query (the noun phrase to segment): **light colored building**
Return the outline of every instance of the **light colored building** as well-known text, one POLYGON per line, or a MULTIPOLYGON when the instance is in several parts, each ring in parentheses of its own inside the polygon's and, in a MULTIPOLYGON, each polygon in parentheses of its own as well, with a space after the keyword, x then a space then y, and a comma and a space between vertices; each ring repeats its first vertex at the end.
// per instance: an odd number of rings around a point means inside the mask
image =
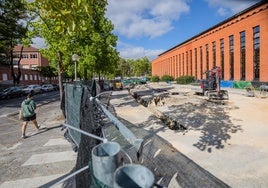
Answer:
POLYGON ((160 54, 157 58, 152 61, 152 75, 157 75, 161 77, 164 75, 170 75, 175 78, 186 75, 194 76, 197 79, 201 79, 205 77, 204 72, 211 69, 215 66, 219 66, 222 67, 224 80, 231 80, 238 81, 242 80, 260 82, 268 82, 268 2, 263 0, 241 12, 206 30, 168 50, 160 54))

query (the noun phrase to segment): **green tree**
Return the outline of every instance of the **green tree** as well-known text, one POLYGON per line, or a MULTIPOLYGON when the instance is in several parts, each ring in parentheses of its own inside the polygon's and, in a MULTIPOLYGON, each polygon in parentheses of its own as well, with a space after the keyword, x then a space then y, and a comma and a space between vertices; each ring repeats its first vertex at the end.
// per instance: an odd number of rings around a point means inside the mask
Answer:
POLYGON ((127 77, 131 75, 131 71, 132 69, 130 64, 129 61, 126 60, 122 58, 121 57, 117 64, 117 67, 115 71, 115 75, 113 76, 118 77, 118 76, 122 78, 124 77, 127 77))
MULTIPOLYGON (((99 75, 115 70, 118 54, 115 48, 117 39, 117 37, 112 34, 113 26, 111 22, 105 18, 105 7, 107 4, 107 0, 75 0, 71 1, 51 0, 37 0, 28 4, 38 14, 39 19, 32 24, 35 33, 44 38, 47 46, 47 48, 42 50, 42 53, 48 58, 51 63, 51 65, 57 67, 59 76, 60 96, 63 105, 62 75, 65 74, 71 75, 73 71, 74 65, 71 58, 73 54, 78 54, 80 57, 78 63, 78 75, 83 75, 84 78, 91 76, 95 73, 99 75)), ((82 149, 89 153, 94 140, 89 142, 82 139, 81 144, 87 145, 87 148, 79 147, 78 155, 76 169, 79 169, 88 163, 88 157, 81 155, 82 149)), ((76 176, 76 187, 90 187, 90 172, 87 171, 76 176)), ((90 127, 91 131, 95 131, 94 127, 90 127)), ((84 125, 81 125, 81 129, 85 129, 84 125)))
POLYGON ((38 72, 39 70, 40 75, 44 77, 48 77, 49 79, 49 83, 51 83, 51 78, 56 76, 58 74, 56 73, 57 71, 54 67, 48 66, 40 66, 38 67, 37 68, 38 72))
POLYGON ((151 75, 151 64, 147 57, 143 57, 135 60, 133 59, 128 59, 126 60, 122 58, 119 60, 117 64, 118 66, 115 71, 115 75, 118 76, 124 77, 139 76, 151 75))
POLYGON ((136 61, 133 59, 128 59, 127 62, 130 67, 130 71, 129 76, 135 76, 134 67, 136 61))
POLYGON ((115 48, 116 47, 117 37, 111 32, 114 28, 112 23, 105 17, 105 8, 108 2, 104 1, 94 1, 92 12, 92 20, 88 23, 92 26, 92 30, 88 32, 84 37, 77 36, 77 41, 79 41, 79 46, 76 48, 79 49, 79 54, 83 54, 82 57, 83 61, 79 63, 79 69, 82 74, 82 72, 87 73, 82 70, 91 70, 91 74, 95 73, 99 76, 114 72, 117 66, 117 63, 119 59, 118 53, 115 48))
POLYGON ((136 60, 135 61, 133 65, 133 70, 135 75, 138 76, 142 76, 148 74, 152 73, 151 72, 151 66, 150 62, 147 57, 142 57, 144 58, 140 58, 136 60))
POLYGON ((13 61, 14 57, 13 52, 14 46, 20 43, 27 44, 31 41, 27 40, 27 35, 29 18, 25 4, 24 0, 15 0, 11 1, 7 0, 1 0, 0 3, 0 46, 1 54, 5 54, 5 59, 2 55, 2 60, 8 60, 9 62, 11 73, 13 80, 14 85, 20 83, 20 79, 21 75, 20 66, 21 55, 23 50, 23 45, 20 52, 17 74, 14 68, 13 61))
POLYGON ((64 1, 54 0, 56 1, 48 0, 38 0, 33 2, 29 2, 29 10, 36 13, 38 15, 39 19, 31 24, 34 29, 33 33, 45 39, 45 41, 47 48, 40 51, 48 58, 51 63, 51 66, 57 67, 59 80, 60 91, 60 95, 61 101, 63 96, 62 83, 62 74, 67 71, 72 62, 71 61, 71 57, 72 53, 77 53, 73 51, 75 48, 74 39, 75 34, 79 34, 83 35, 86 31, 91 29, 91 26, 87 25, 85 20, 91 18, 90 12, 92 4, 84 2, 79 1, 64 1))
POLYGON ((73 1, 47 0, 38 0, 35 2, 29 4, 32 4, 40 19, 33 24, 36 33, 40 36, 44 38, 47 46, 47 48, 42 51, 47 58, 52 62, 52 66, 58 66, 59 84, 62 89, 62 73, 65 72, 70 76, 73 72, 74 65, 71 59, 72 54, 78 54, 80 57, 78 64, 78 75, 82 75, 86 79, 88 75, 92 76, 94 72, 98 75, 113 71, 115 69, 118 58, 118 54, 115 48, 117 39, 117 37, 112 34, 113 26, 111 22, 104 17, 106 4, 107 6, 107 1, 90 0, 90 1, 77 0, 73 1))

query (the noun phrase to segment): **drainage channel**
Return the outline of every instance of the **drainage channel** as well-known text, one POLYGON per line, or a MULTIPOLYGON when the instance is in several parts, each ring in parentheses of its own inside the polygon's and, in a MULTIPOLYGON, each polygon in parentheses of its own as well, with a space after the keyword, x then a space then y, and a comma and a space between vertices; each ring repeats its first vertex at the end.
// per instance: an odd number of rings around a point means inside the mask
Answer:
MULTIPOLYGON (((164 93, 160 93, 158 96, 154 96, 153 93, 150 94, 147 90, 146 95, 142 95, 137 92, 130 93, 137 102, 142 105, 148 109, 170 129, 173 130, 186 130, 187 128, 187 127, 179 122, 173 117, 169 116, 158 110, 153 106, 157 106, 159 104, 164 105, 164 98, 168 97, 169 93, 165 92, 164 93)), ((163 90, 159 91, 157 92, 163 92, 163 90)), ((154 92, 155 92, 155 90, 151 91, 154 92)))

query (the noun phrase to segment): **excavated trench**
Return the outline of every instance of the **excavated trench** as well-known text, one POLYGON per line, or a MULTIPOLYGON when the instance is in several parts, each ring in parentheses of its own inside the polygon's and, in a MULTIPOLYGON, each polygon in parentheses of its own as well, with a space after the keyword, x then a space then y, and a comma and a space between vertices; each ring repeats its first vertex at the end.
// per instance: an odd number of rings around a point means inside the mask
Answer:
MULTIPOLYGON (((160 105, 162 106, 165 105, 165 101, 164 99, 168 97, 169 93, 165 92, 160 94, 156 96, 152 95, 148 95, 148 92, 146 96, 142 95, 140 95, 136 92, 132 92, 134 93, 130 93, 137 102, 142 105, 148 109, 158 118, 168 127, 172 130, 186 130, 187 128, 186 126, 182 124, 177 120, 175 118, 165 114, 157 109, 156 107, 160 105)), ((161 92, 163 91, 159 91, 157 92, 161 92)))

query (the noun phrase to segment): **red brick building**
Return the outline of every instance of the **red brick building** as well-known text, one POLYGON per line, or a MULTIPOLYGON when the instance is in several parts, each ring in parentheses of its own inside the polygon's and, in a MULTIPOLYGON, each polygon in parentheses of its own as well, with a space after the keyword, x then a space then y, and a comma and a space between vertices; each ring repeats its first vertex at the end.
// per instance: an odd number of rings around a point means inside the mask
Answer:
MULTIPOLYGON (((20 83, 21 85, 38 84, 42 84, 42 82, 49 81, 45 78, 41 78, 41 77, 38 71, 29 69, 21 69, 21 78, 20 83)), ((0 85, 11 85, 13 84, 13 80, 9 66, 1 66, 0 64, 0 85)), ((15 75, 17 72, 17 68, 15 68, 15 75)))
POLYGON ((214 66, 220 66, 223 70, 223 80, 233 80, 237 81, 241 80, 267 82, 268 80, 268 5, 267 1, 262 1, 208 29, 164 52, 152 61, 152 75, 156 75, 160 76, 166 75, 170 75, 176 78, 185 75, 191 75, 198 79, 205 77, 204 72, 210 69, 214 66))
MULTIPOLYGON (((22 57, 20 63, 21 73, 21 78, 20 82, 22 85, 37 84, 48 83, 50 82, 49 78, 47 78, 41 77, 39 73, 36 69, 36 67, 43 66, 48 66, 49 64, 48 60, 42 56, 42 55, 38 49, 30 46, 31 47, 24 47, 22 53, 22 57)), ((0 66, 0 84, 12 84, 13 80, 9 66, 0 66)), ((14 47, 13 54, 15 57, 13 61, 14 67, 14 72, 17 73, 18 62, 20 53, 22 46, 19 45, 14 47)), ((57 77, 53 77, 51 81, 53 83, 57 83, 57 77)))
MULTIPOLYGON (((39 66, 48 66, 49 64, 48 60, 42 56, 42 55, 38 49, 31 46, 29 47, 23 47, 22 56, 20 63, 22 69, 34 69, 39 66)), ((19 58, 20 52, 22 48, 22 46, 20 45, 18 45, 14 47, 13 53, 16 58, 14 58, 14 63, 15 67, 19 58)))

